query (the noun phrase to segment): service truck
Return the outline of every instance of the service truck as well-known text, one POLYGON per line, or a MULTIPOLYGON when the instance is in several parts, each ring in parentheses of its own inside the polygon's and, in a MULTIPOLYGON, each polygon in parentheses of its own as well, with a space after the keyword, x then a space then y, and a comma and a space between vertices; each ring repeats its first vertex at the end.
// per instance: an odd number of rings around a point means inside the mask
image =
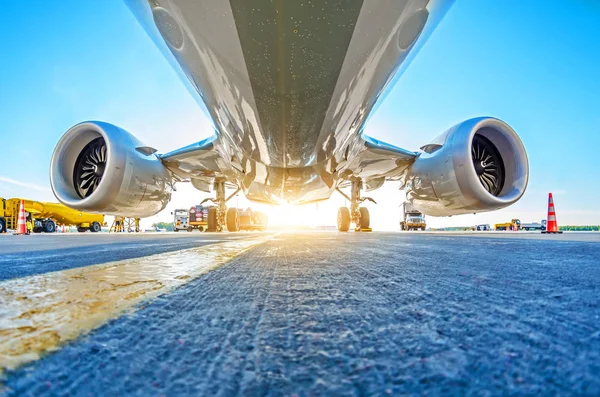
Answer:
POLYGON ((181 230, 186 230, 191 233, 195 229, 203 231, 208 227, 208 221, 209 209, 215 207, 213 206, 194 205, 188 209, 177 209, 173 212, 174 220, 173 230, 177 232, 181 230))
MULTIPOLYGON (((178 209, 173 212, 174 218, 174 231, 186 230, 190 232, 197 228, 200 231, 208 230, 208 219, 211 212, 215 215, 216 211, 209 211, 217 206, 210 206, 196 205, 188 209, 178 209)), ((245 210, 241 209, 237 209, 238 213, 238 228, 235 230, 244 230, 251 231, 256 230, 261 231, 266 229, 268 221, 267 215, 261 212, 251 210, 251 207, 245 210)), ((234 207, 229 210, 236 210, 234 207)))
MULTIPOLYGON (((173 232, 177 232, 181 230, 187 230, 188 226, 189 214, 187 209, 177 209, 171 214, 174 215, 173 226, 173 232)), ((189 230, 192 232, 193 228, 189 230)))
POLYGON ((524 230, 529 231, 533 231, 537 230, 544 231, 546 230, 546 225, 547 221, 548 220, 544 219, 540 221, 542 222, 522 223, 521 225, 521 229, 524 230))
POLYGON ((424 214, 419 211, 413 207, 411 203, 407 202, 403 202, 403 217, 400 226, 401 230, 426 230, 426 223, 424 214))
POLYGON ((546 231, 546 219, 541 220, 541 222, 523 223, 518 219, 513 219, 509 222, 496 224, 494 226, 495 230, 519 230, 532 231, 537 230, 546 231))
POLYGON ((494 229, 497 231, 503 231, 520 230, 521 226, 521 221, 518 219, 513 219, 509 222, 496 224, 494 225, 494 229))
POLYGON ((8 199, 0 198, 0 233, 5 233, 8 229, 16 230, 21 201, 24 201, 24 209, 31 219, 33 223, 33 232, 38 233, 44 232, 49 233, 55 232, 57 225, 66 226, 76 226, 79 232, 84 232, 88 230, 92 232, 100 232, 103 224, 104 226, 104 215, 87 213, 72 209, 62 204, 56 203, 49 203, 17 198, 12 198, 8 199))

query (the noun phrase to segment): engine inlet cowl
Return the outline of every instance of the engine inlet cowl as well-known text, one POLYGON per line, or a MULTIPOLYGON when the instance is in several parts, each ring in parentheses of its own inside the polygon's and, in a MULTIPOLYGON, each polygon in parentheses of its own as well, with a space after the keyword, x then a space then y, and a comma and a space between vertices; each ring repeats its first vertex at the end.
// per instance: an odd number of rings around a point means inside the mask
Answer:
POLYGON ((514 130, 503 121, 493 118, 481 117, 465 121, 453 127, 435 139, 432 143, 421 148, 423 150, 410 170, 405 187, 407 198, 416 208, 429 215, 436 216, 447 216, 488 211, 503 208, 514 203, 524 194, 528 180, 528 160, 523 144, 514 130))
POLYGON ((70 207, 81 211, 94 212, 110 215, 120 215, 134 217, 145 217, 153 215, 163 210, 170 199, 172 187, 170 174, 156 155, 131 134, 120 128, 104 122, 90 121, 78 124, 67 131, 59 141, 52 156, 50 176, 53 192, 60 202, 70 207))

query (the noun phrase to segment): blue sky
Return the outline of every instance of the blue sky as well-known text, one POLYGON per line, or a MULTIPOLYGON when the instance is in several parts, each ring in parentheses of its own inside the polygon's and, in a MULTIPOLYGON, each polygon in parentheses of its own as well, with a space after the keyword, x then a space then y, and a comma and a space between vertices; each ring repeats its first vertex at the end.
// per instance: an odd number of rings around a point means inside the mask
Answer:
MULTIPOLYGON (((476 223, 492 223, 516 216, 528 221, 538 220, 545 216, 547 192, 554 191, 559 223, 600 224, 600 162, 598 152, 600 144, 600 7, 592 1, 574 0, 527 2, 513 0, 500 2, 472 0, 455 4, 371 119, 366 129, 367 134, 399 146, 415 150, 457 122, 474 116, 489 115, 504 119, 519 133, 528 151, 531 175, 528 191, 521 201, 508 209, 493 213, 429 220, 430 225, 468 225, 476 223)), ((119 0, 87 1, 65 0, 59 2, 11 0, 4 2, 0 20, 0 131, 3 153, 0 157, 0 196, 54 200, 49 188, 48 169, 53 148, 62 134, 75 123, 90 119, 104 120, 124 127, 147 144, 165 152, 196 141, 212 133, 209 122, 124 4, 119 0)), ((396 186, 388 186, 373 195, 381 204, 372 208, 373 219, 390 228, 396 228, 401 196, 396 186)), ((203 195, 184 185, 175 194, 171 208, 190 205, 202 199, 203 195)), ((318 208, 335 222, 335 208, 344 201, 337 196, 318 208)), ((157 218, 169 219, 166 211, 157 218)))

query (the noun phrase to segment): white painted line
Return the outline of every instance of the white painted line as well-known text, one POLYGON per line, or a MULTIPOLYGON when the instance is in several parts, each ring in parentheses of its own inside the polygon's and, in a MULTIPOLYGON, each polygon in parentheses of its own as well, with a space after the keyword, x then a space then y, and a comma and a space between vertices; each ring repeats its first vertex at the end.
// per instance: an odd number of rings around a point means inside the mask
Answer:
POLYGON ((251 248, 268 240, 273 236, 261 236, 256 238, 239 239, 196 248, 97 265, 31 276, 0 282, 0 373, 6 369, 13 369, 25 363, 38 359, 43 353, 57 350, 62 344, 90 331, 121 315, 126 309, 134 310, 136 305, 143 301, 168 292, 221 265, 251 248))

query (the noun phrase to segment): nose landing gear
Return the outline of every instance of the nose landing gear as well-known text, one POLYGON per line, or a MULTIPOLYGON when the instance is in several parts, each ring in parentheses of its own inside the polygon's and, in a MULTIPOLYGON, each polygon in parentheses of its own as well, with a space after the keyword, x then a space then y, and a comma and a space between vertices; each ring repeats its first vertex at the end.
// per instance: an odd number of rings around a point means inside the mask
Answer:
POLYGON ((368 208, 359 206, 366 200, 370 201, 376 204, 375 200, 369 197, 361 197, 360 192, 362 188, 362 181, 359 179, 353 179, 351 187, 351 197, 349 197, 338 188, 336 190, 351 203, 349 210, 347 207, 340 207, 338 211, 337 224, 339 231, 345 232, 349 230, 352 222, 354 223, 356 232, 369 232, 373 230, 370 227, 370 216, 368 208))

